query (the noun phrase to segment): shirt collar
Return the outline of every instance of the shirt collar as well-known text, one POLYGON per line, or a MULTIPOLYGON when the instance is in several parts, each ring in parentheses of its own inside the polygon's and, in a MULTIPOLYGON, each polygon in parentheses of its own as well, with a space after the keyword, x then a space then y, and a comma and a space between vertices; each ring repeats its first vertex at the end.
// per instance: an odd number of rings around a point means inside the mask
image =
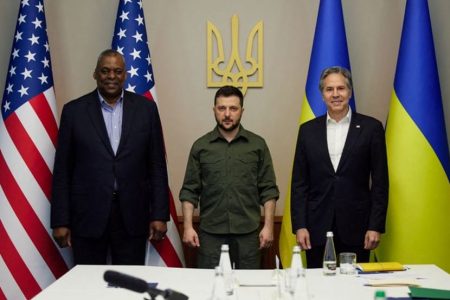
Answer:
POLYGON ((349 109, 345 117, 338 122, 331 118, 328 112, 327 110, 327 113, 326 120, 327 124, 332 123, 350 123, 352 114, 352 110, 350 106, 349 105, 349 109))
MULTIPOLYGON (((224 139, 224 137, 220 134, 217 124, 213 131, 211 131, 209 141, 212 142, 216 141, 218 139, 224 139)), ((250 140, 249 139, 248 131, 244 129, 244 128, 240 123, 239 128, 239 130, 234 140, 236 140, 240 138, 242 138, 246 140, 250 140)))
MULTIPOLYGON (((104 98, 101 94, 97 88, 97 93, 99 97, 99 100, 101 105, 103 106, 107 105, 105 106, 111 107, 111 106, 104 98)), ((124 90, 122 89, 121 95, 118 101, 117 102, 118 104, 122 102, 123 100, 124 94, 124 90)))

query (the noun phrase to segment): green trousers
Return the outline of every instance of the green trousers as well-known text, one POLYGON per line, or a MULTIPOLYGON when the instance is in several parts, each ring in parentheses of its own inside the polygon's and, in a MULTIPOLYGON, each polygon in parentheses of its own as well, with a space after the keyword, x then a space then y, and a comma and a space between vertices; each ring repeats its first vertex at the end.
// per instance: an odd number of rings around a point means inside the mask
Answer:
POLYGON ((231 262, 235 269, 260 269, 261 261, 261 252, 259 249, 259 231, 257 230, 253 232, 245 234, 213 234, 202 231, 199 232, 199 237, 200 245, 197 258, 197 264, 198 268, 206 268, 210 269, 219 265, 220 252, 222 244, 228 244, 231 262))

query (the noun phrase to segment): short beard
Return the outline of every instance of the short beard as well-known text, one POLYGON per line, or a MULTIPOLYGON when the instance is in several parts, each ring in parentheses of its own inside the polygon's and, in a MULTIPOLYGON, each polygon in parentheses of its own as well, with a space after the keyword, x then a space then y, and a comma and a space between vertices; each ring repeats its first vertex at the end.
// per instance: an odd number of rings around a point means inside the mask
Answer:
POLYGON ((222 129, 222 130, 226 132, 230 132, 234 130, 238 127, 240 126, 240 118, 235 124, 234 123, 231 127, 227 128, 223 126, 219 120, 218 121, 216 117, 216 122, 218 127, 222 129))
POLYGON ((239 123, 235 124, 234 123, 231 127, 227 128, 222 125, 223 124, 218 123, 217 124, 223 131, 230 132, 236 129, 239 125, 239 123))

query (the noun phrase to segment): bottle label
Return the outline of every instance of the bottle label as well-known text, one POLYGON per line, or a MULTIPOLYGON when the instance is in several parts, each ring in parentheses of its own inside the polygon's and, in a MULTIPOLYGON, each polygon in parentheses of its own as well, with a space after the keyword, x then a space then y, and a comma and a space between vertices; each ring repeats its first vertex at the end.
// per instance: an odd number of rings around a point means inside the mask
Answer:
POLYGON ((336 272, 336 261, 324 261, 323 264, 323 268, 324 274, 335 274, 336 272))

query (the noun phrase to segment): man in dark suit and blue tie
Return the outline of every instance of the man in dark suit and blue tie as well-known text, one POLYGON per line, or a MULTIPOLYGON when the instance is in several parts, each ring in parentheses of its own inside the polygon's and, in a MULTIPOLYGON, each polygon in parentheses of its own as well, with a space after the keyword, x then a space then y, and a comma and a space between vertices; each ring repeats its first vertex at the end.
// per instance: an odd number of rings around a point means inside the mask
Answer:
POLYGON ((144 264, 147 238, 157 240, 163 239, 167 230, 166 223, 169 218, 169 203, 167 171, 160 120, 156 104, 139 95, 125 91, 123 87, 126 77, 125 61, 121 54, 114 50, 105 50, 99 56, 94 74, 98 89, 66 104, 62 112, 53 175, 53 185, 51 205, 51 224, 55 241, 62 247, 70 246, 73 250, 75 264, 106 264, 109 252, 112 264, 126 264, 131 265, 144 264))
POLYGON ((352 80, 350 71, 341 67, 331 67, 322 71, 319 87, 327 107, 327 114, 323 115, 303 124, 299 130, 294 162, 291 191, 291 214, 293 230, 298 244, 306 251, 307 264, 309 268, 322 268, 326 232, 333 230, 336 252, 355 252, 359 262, 369 261, 370 251, 378 246, 381 233, 385 232, 385 223, 388 201, 388 173, 385 138, 382 124, 376 119, 352 111, 348 103, 352 93, 352 80))

